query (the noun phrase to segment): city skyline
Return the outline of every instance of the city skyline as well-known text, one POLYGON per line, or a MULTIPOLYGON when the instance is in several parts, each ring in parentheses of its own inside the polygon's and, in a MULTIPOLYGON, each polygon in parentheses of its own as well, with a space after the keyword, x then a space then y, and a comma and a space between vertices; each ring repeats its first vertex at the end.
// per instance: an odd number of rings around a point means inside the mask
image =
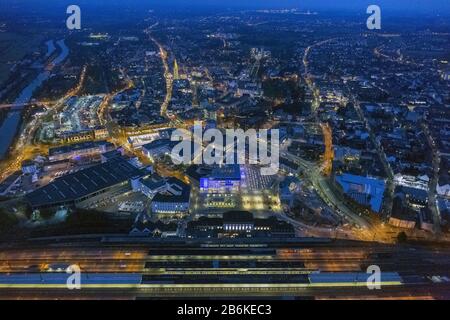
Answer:
MULTIPOLYGON (((145 299, 149 298, 274 299, 450 299, 450 64, 450 3, 443 1, 350 1, 335 3, 331 1, 180 1, 62 1, 54 2, 14 0, 0 4, 0 299, 38 298, 43 299, 145 299)), ((192 312, 188 303, 179 312, 192 312)))
MULTIPOLYGON (((387 0, 370 1, 368 0, 357 0, 336 2, 331 0, 304 0, 300 1, 296 0, 249 0, 225 2, 221 0, 168 0, 163 1, 157 0, 133 0, 125 2, 121 0, 106 1, 100 0, 91 1, 79 0, 76 4, 81 6, 114 7, 119 7, 123 6, 131 8, 148 7, 148 8, 155 7, 177 8, 187 9, 190 7, 194 9, 223 8, 237 9, 242 8, 297 8, 303 10, 340 11, 362 12, 370 5, 377 5, 381 7, 389 13, 402 13, 429 14, 431 13, 445 16, 449 13, 450 5, 447 0, 399 0, 394 2, 387 0)), ((11 3, 12 7, 19 6, 26 15, 26 10, 34 10, 35 6, 50 7, 65 7, 75 3, 67 0, 59 1, 54 3, 41 0, 8 0, 3 3, 5 11, 12 8, 6 4, 11 3)))

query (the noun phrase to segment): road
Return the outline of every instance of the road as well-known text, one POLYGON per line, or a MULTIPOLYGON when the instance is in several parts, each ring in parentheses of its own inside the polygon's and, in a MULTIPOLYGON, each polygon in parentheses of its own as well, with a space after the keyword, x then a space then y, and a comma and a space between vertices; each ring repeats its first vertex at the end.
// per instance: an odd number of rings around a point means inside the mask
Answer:
MULTIPOLYGON (((388 176, 387 183, 388 195, 384 202, 384 211, 386 215, 389 215, 392 207, 392 201, 394 189, 393 182, 393 173, 386 158, 386 156, 379 143, 376 139, 369 124, 364 115, 356 98, 352 97, 351 99, 360 118, 365 124, 366 128, 377 151, 380 156, 383 166, 388 176)), ((304 76, 306 82, 313 95, 312 111, 317 122, 318 122, 317 112, 320 105, 319 89, 315 87, 314 83, 309 70, 309 55, 312 49, 339 39, 337 38, 332 38, 318 42, 306 48, 303 56, 304 76)), ((329 146, 331 132, 324 130, 323 124, 322 127, 326 144, 326 151, 324 156, 323 173, 327 176, 331 171, 330 159, 332 159, 332 146, 329 146)), ((356 224, 363 226, 364 224, 361 219, 357 219, 355 215, 351 215, 349 211, 343 206, 339 204, 340 211, 344 212, 345 216, 349 216, 355 222, 360 221, 356 224)), ((322 192, 327 194, 328 198, 332 198, 333 196, 332 192, 326 191, 327 187, 324 182, 317 181, 315 185, 321 184, 322 192)), ((374 54, 378 54, 377 50, 374 54)), ((332 136, 331 138, 331 144, 332 142, 332 136)))
POLYGON ((394 173, 388 161, 385 153, 382 147, 380 142, 376 139, 375 135, 360 106, 360 104, 356 97, 352 97, 351 100, 358 115, 361 121, 363 121, 372 143, 376 149, 377 153, 379 156, 385 172, 387 176, 386 185, 387 192, 385 194, 385 198, 383 202, 383 211, 386 216, 389 217, 391 212, 393 203, 394 191, 395 186, 393 181, 394 177, 394 173))
POLYGON ((13 147, 8 158, 3 161, 0 166, 0 182, 14 172, 20 170, 22 162, 28 159, 31 159, 39 155, 46 154, 48 153, 48 146, 40 143, 35 143, 34 139, 37 131, 41 127, 43 119, 60 111, 67 99, 78 94, 81 90, 84 84, 87 66, 84 66, 80 74, 79 80, 75 87, 70 89, 63 97, 56 101, 52 102, 52 107, 47 107, 46 111, 43 114, 37 115, 30 121, 24 125, 22 130, 18 137, 16 142, 13 147))
POLYGON ((152 28, 158 24, 155 24, 149 28, 145 31, 149 37, 150 40, 155 43, 155 45, 159 48, 161 60, 163 65, 164 71, 164 77, 166 81, 166 95, 164 100, 161 106, 161 115, 167 118, 167 111, 170 104, 172 98, 173 86, 173 76, 171 72, 170 73, 170 68, 168 64, 168 52, 164 48, 150 33, 152 28))
POLYGON ((320 105, 320 100, 319 91, 315 86, 308 68, 309 68, 309 63, 308 59, 310 53, 313 48, 318 47, 322 45, 333 41, 337 39, 338 38, 330 38, 332 39, 327 39, 316 43, 307 47, 304 52, 303 60, 302 60, 304 67, 304 75, 303 75, 308 86, 310 90, 313 94, 314 98, 312 105, 312 110, 314 114, 317 114, 317 111, 320 105))
POLYGON ((431 178, 429 184, 429 195, 428 206, 432 214, 434 229, 434 233, 440 233, 441 229, 441 219, 438 208, 436 195, 437 191, 437 187, 439 179, 440 165, 441 157, 440 152, 432 136, 428 126, 424 122, 422 125, 429 147, 432 151, 432 163, 433 169, 431 178))
POLYGON ((309 178, 320 197, 332 208, 337 209, 336 212, 347 221, 358 226, 367 229, 371 227, 370 223, 360 216, 356 214, 341 201, 334 193, 330 188, 326 179, 322 175, 320 170, 317 166, 312 163, 294 155, 287 152, 281 152, 281 156, 300 165, 304 170, 305 175, 309 178))
POLYGON ((323 157, 322 164, 322 169, 321 167, 322 173, 326 176, 330 176, 332 172, 332 166, 334 157, 333 142, 332 130, 329 124, 321 124, 321 126, 324 138, 325 150, 323 157))
MULTIPOLYGON (((323 200, 341 216, 346 220, 356 225, 365 229, 369 229, 370 225, 365 219, 354 213, 339 199, 336 196, 329 186, 326 180, 322 175, 322 172, 327 175, 331 174, 333 154, 332 145, 332 134, 331 129, 328 125, 321 124, 321 126, 324 136, 326 148, 324 158, 323 170, 319 170, 315 165, 296 156, 285 152, 281 155, 302 166, 306 175, 309 177, 315 189, 319 194, 323 200)), ((318 42, 306 48, 304 53, 303 62, 304 68, 305 70, 304 77, 309 88, 314 95, 314 98, 312 106, 313 112, 318 123, 317 112, 318 108, 320 105, 320 98, 319 93, 315 86, 308 69, 309 65, 308 57, 311 51, 314 48, 335 40, 338 38, 333 38, 318 42)))
POLYGON ((350 230, 339 227, 340 228, 325 228, 307 225, 286 215, 286 214, 276 214, 277 218, 285 221, 297 228, 300 237, 307 237, 328 238, 337 239, 360 240, 365 240, 354 230, 350 230))

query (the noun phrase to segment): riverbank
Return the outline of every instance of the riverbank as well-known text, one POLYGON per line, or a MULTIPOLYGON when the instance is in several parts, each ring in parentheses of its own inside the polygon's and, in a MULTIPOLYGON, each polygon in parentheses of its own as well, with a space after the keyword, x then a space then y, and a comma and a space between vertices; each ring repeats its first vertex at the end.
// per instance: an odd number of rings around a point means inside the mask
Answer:
MULTIPOLYGON (((25 104, 31 101, 33 94, 45 81, 49 79, 51 75, 51 71, 47 71, 45 67, 44 70, 25 87, 14 102, 17 107, 12 107, 10 111, 3 122, 0 127, 0 160, 3 160, 8 153, 11 146, 20 128, 22 117, 22 109, 21 105, 25 104)), ((65 45, 64 40, 58 40, 57 44, 61 51, 59 55, 55 59, 50 62, 51 66, 56 66, 62 63, 66 59, 69 54, 69 48, 65 45)))

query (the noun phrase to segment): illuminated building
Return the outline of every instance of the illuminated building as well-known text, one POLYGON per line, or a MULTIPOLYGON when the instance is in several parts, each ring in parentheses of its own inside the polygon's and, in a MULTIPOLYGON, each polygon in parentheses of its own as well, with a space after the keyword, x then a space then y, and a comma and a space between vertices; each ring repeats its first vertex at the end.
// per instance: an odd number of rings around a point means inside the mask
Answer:
POLYGON ((181 181, 175 178, 170 178, 167 182, 167 187, 166 191, 157 193, 153 198, 151 205, 152 211, 153 214, 164 215, 183 215, 187 214, 189 210, 190 200, 190 187, 181 181))
POLYGON ((169 140, 171 139, 159 139, 161 140, 156 140, 150 143, 146 144, 142 146, 142 150, 144 154, 148 159, 153 160, 159 157, 170 153, 173 147, 176 143, 177 142, 173 142, 169 140))
POLYGON ((106 141, 101 141, 97 142, 87 142, 58 147, 52 148, 49 151, 49 158, 50 162, 63 160, 68 159, 73 159, 78 157, 91 156, 99 155, 106 152, 114 150, 115 146, 111 143, 106 141))
POLYGON ((159 192, 167 191, 167 181, 156 174, 155 174, 148 177, 140 178, 132 180, 132 187, 134 191, 138 191, 142 193, 151 199, 159 192))
POLYGON ((450 71, 447 71, 442 73, 442 78, 447 81, 450 81, 450 71))
POLYGON ((179 68, 176 58, 174 61, 174 80, 178 80, 180 79, 179 72, 179 68))
POLYGON ((214 193, 218 194, 231 193, 239 193, 241 188, 241 171, 239 165, 225 165, 213 169, 210 175, 206 177, 200 178, 200 191, 204 193, 214 193))
POLYGON ((150 221, 144 214, 144 217, 138 216, 134 224, 132 229, 129 234, 130 236, 139 237, 156 237, 161 238, 178 237, 178 227, 177 223, 164 223, 160 221, 154 222, 150 221))
POLYGON ((36 164, 32 161, 24 161, 22 164, 22 173, 27 174, 35 174, 38 170, 36 164))
POLYGON ((223 229, 225 232, 244 233, 250 233, 254 228, 254 219, 252 213, 243 211, 230 211, 232 212, 227 212, 223 214, 223 229))
POLYGON ((197 220, 188 222, 186 231, 188 238, 215 238, 242 237, 247 238, 251 237, 256 238, 260 237, 265 238, 271 237, 284 238, 295 236, 295 229, 287 222, 281 221, 274 217, 264 218, 255 218, 252 213, 245 211, 230 211, 224 213, 222 218, 206 217, 201 217, 197 220))
POLYGON ((385 187, 385 181, 373 178, 358 176, 350 174, 343 174, 336 177, 336 181, 342 188, 345 194, 346 194, 358 203, 364 206, 368 206, 375 212, 380 212, 382 205, 385 187))
POLYGON ((107 129, 107 128, 100 126, 95 128, 94 129, 94 135, 95 139, 99 140, 102 139, 107 139, 109 137, 109 133, 107 129))

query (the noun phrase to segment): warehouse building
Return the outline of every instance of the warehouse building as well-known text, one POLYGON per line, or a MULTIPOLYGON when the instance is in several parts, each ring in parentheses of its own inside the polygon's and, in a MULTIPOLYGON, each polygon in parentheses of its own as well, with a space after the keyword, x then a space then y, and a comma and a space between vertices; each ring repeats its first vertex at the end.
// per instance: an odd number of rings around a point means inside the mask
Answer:
POLYGON ((117 158, 110 161, 61 177, 55 180, 51 183, 27 195, 26 199, 33 209, 43 209, 54 208, 62 206, 86 208, 102 201, 131 190, 131 186, 130 179, 145 175, 143 171, 138 169, 122 158, 117 158))

